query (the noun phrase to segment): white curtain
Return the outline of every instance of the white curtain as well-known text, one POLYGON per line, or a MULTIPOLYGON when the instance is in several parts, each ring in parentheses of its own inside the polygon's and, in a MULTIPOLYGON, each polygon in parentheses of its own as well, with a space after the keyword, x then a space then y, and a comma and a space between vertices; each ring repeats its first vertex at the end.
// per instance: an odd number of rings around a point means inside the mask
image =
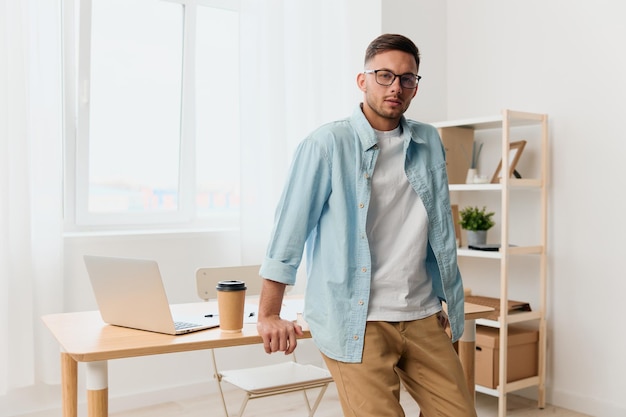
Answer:
MULTIPOLYGON (((0 396, 13 388, 31 385, 39 381, 54 383, 59 381, 58 347, 41 322, 40 315, 64 311, 62 213, 63 144, 61 14, 61 0, 0 0, 0 396)), ((348 116, 361 97, 355 85, 356 73, 361 70, 365 47, 380 31, 380 0, 241 0, 242 10, 243 126, 242 179, 243 211, 241 224, 244 262, 258 262, 262 259, 272 225, 273 213, 294 148, 312 129, 325 122, 348 116)))
POLYGON ((356 73, 363 70, 363 58, 367 44, 381 32, 380 0, 305 0, 293 1, 271 0, 242 0, 242 117, 242 243, 242 258, 244 263, 256 263, 262 260, 271 230, 274 211, 293 152, 298 143, 315 128, 324 123, 348 116, 362 97, 356 86, 356 73))
POLYGON ((13 388, 31 385, 38 381, 54 382, 58 380, 58 347, 41 323, 40 315, 63 310, 62 256, 62 120, 60 22, 60 0, 0 0, 0 310, 0 396, 13 388))

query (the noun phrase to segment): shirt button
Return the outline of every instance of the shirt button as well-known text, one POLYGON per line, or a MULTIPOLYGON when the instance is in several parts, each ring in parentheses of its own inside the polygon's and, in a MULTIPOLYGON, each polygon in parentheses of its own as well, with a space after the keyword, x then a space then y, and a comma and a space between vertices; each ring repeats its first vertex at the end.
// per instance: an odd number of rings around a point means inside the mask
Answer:
POLYGON ((370 175, 369 177, 369 173, 365 173, 364 176, 365 179, 369 179, 370 175))
POLYGON ((367 272, 367 268, 365 267, 363 267, 362 270, 362 272, 367 272))
POLYGON ((359 339, 358 335, 354 335, 353 337, 353 341, 354 339, 355 341, 359 339))
POLYGON ((359 208, 364 208, 364 203, 359 203, 359 208))
POLYGON ((358 303, 360 306, 364 305, 364 301, 363 300, 359 300, 358 303))

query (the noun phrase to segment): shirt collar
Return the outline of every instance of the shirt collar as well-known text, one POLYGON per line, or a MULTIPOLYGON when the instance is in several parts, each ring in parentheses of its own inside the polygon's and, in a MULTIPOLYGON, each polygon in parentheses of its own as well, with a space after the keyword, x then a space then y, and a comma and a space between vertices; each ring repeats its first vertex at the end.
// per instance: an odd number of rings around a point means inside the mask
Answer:
MULTIPOLYGON (((375 131, 371 126, 365 116, 362 110, 362 103, 360 103, 355 109, 350 120, 358 135, 362 145, 363 149, 369 149, 377 144, 377 137, 375 131)), ((400 124, 402 127, 402 138, 406 143, 409 139, 416 143, 426 143, 423 139, 412 132, 406 119, 403 114, 400 120, 400 124)))

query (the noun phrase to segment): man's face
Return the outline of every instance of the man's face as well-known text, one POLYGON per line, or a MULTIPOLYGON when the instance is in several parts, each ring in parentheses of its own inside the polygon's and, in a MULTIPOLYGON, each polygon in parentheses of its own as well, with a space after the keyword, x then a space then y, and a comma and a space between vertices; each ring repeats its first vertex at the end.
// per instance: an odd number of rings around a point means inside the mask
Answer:
MULTIPOLYGON (((405 88, 400 85, 400 77, 396 77, 392 84, 388 86, 380 85, 376 80, 376 75, 372 73, 367 74, 361 73, 357 76, 357 84, 364 93, 363 112, 373 128, 384 131, 396 128, 401 117, 408 108, 418 88, 405 88)), ((414 57, 410 54, 400 51, 392 50, 378 54, 366 64, 366 70, 387 70, 399 75, 408 73, 417 74, 418 70, 414 57)))

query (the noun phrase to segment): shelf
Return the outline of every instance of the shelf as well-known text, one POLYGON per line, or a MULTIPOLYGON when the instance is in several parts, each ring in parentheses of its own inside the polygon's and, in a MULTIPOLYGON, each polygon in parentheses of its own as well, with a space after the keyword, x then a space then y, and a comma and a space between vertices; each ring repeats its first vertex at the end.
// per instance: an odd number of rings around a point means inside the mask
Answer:
MULTIPOLYGON (((500 251, 488 251, 469 249, 466 247, 457 248, 457 256, 466 257, 497 259, 501 259, 503 253, 500 251)), ((538 255, 543 254, 544 250, 543 246, 539 245, 533 246, 508 246, 508 255, 538 255)))
MULTIPOLYGON (((432 123, 435 128, 457 127, 477 130, 498 129, 502 128, 504 121, 502 115, 496 115, 494 116, 464 119, 452 121, 447 121, 432 123)), ((546 116, 542 114, 516 111, 508 111, 509 117, 509 124, 511 127, 537 124, 541 123, 546 116)))
POLYGON ((513 179, 509 179, 509 188, 530 189, 540 189, 543 185, 543 181, 540 179, 535 179, 531 178, 527 179, 522 178, 520 179, 515 179, 511 178, 513 179))
POLYGON ((495 116, 475 118, 465 119, 453 121, 447 121, 434 123, 432 124, 435 128, 458 127, 474 129, 486 129, 501 128, 503 119, 501 115, 495 115, 495 116))
MULTIPOLYGON (((541 319, 541 311, 531 311, 527 312, 519 312, 509 313, 507 316, 507 325, 519 323, 541 319)), ((476 322, 477 325, 481 325, 489 327, 500 328, 501 326, 500 321, 485 319, 477 319, 476 322)))
POLYGON ((536 245, 534 246, 524 246, 510 247, 508 253, 511 255, 540 255, 544 253, 544 247, 541 245, 536 245))
POLYGON ((457 256, 462 257, 488 258, 493 259, 500 259, 502 254, 498 251, 485 251, 470 249, 466 247, 462 247, 457 249, 457 256))
MULTIPOLYGON (((508 325, 518 323, 538 324, 539 334, 537 361, 538 376, 507 383, 507 366, 500 367, 498 378, 501 382, 497 390, 476 385, 477 391, 498 397, 498 417, 506 417, 506 393, 529 387, 538 387, 538 404, 541 409, 545 404, 545 392, 546 324, 545 320, 547 279, 547 175, 549 171, 548 150, 548 115, 544 114, 515 111, 504 109, 502 115, 434 123, 439 132, 445 149, 451 156, 447 163, 450 191, 459 205, 466 200, 491 201, 495 198, 500 200, 500 227, 499 240, 504 246, 498 251, 471 250, 467 247, 456 248, 458 259, 476 258, 476 263, 482 259, 494 259, 499 261, 499 300, 516 299, 514 294, 509 295, 510 280, 520 274, 511 274, 511 257, 530 255, 539 260, 539 270, 536 278, 539 282, 538 301, 534 311, 521 311, 510 308, 511 312, 494 313, 492 318, 475 320, 477 324, 498 329, 500 337, 508 325), (502 172, 508 172, 511 157, 508 144, 520 136, 534 143, 532 158, 536 159, 537 171, 534 177, 522 178, 502 177, 498 183, 464 184, 468 167, 467 155, 468 146, 472 147, 478 131, 484 132, 478 136, 490 141, 499 140, 501 166, 507 161, 506 168, 502 166, 502 172), (511 206, 519 197, 520 192, 538 193, 540 198, 532 196, 526 202, 539 210, 539 219, 511 222, 511 206), (539 240, 514 241, 511 237, 511 226, 526 228, 535 224, 540 227, 539 240)), ((483 280, 484 275, 471 269, 465 280, 483 280)), ((500 345, 498 361, 509 358, 503 354, 507 349, 500 345)), ((506 344, 506 337, 500 339, 500 344, 506 344)), ((492 142, 491 148, 497 146, 492 142)))
MULTIPOLYGON (((449 184, 449 191, 500 191, 504 188, 502 183, 496 184, 489 183, 485 184, 449 184)), ((540 189, 542 186, 542 180, 538 179, 517 179, 511 178, 509 181, 509 188, 530 189, 540 189)))
MULTIPOLYGON (((539 383, 539 376, 535 376, 516 381, 508 382, 505 386, 505 394, 508 393, 530 387, 537 386, 539 383)), ((498 389, 494 389, 476 384, 475 388, 477 392, 483 393, 491 396, 498 397, 500 396, 498 389)))
POLYGON ((449 184, 449 190, 452 191, 502 191, 502 184, 493 184, 489 183, 487 184, 449 184))

